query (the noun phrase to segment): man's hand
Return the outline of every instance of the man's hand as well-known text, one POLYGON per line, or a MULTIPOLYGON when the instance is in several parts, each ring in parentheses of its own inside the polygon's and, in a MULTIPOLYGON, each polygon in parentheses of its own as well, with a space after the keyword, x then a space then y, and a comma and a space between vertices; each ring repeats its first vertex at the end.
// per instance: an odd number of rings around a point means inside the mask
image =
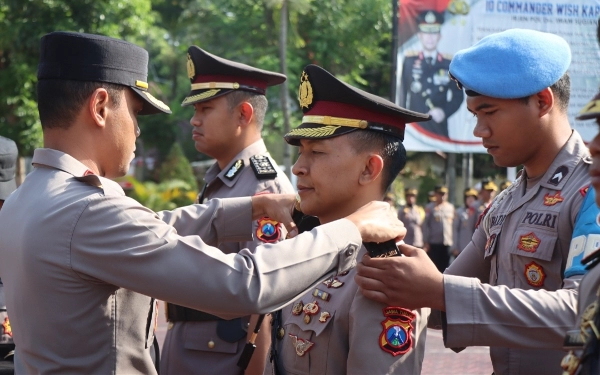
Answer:
POLYGON ((297 227, 292 218, 293 209, 296 199, 296 194, 260 194, 258 195, 252 196, 252 216, 253 220, 256 220, 266 216, 283 224, 286 228, 288 232, 288 238, 295 237, 298 233, 297 227))
POLYGON ((370 258, 367 254, 363 257, 362 262, 357 265, 357 273, 355 280, 364 296, 368 298, 387 305, 415 309, 423 307, 429 307, 440 310, 445 311, 443 276, 423 250, 407 245, 399 245, 399 249, 406 256, 401 256, 386 258, 370 258))
POLYGON ((434 107, 427 113, 431 115, 433 120, 437 123, 440 123, 446 118, 444 110, 438 107, 434 107))
POLYGON ((345 218, 354 223, 358 229, 362 237, 363 242, 383 242, 394 239, 398 242, 406 235, 406 230, 403 223, 398 219, 395 211, 390 210, 390 204, 380 201, 372 201, 345 218))

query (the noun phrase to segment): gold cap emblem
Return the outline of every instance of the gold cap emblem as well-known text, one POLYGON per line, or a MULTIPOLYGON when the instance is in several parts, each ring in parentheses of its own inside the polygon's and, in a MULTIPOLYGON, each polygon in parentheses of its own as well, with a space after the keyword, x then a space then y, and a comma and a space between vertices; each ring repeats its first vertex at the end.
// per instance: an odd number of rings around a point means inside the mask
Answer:
POLYGON ((187 59, 187 67, 188 77, 191 79, 193 79, 195 75, 195 69, 194 64, 189 53, 188 52, 187 59))
POLYGON ((303 71, 301 77, 301 82, 299 87, 298 96, 299 103, 302 108, 307 108, 312 104, 313 98, 313 92, 312 87, 308 79, 308 75, 303 71))
POLYGON ((436 18, 433 12, 429 11, 426 15, 424 19, 427 23, 434 23, 436 22, 436 18))

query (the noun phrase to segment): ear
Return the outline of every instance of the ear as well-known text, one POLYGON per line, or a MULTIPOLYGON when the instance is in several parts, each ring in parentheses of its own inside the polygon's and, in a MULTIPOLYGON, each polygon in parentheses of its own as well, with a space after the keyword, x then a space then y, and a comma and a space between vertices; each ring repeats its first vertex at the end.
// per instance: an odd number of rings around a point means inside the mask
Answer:
POLYGON ((534 103, 537 107, 539 111, 539 117, 542 117, 550 112, 555 105, 555 99, 554 94, 550 88, 548 87, 533 96, 534 103))
POLYGON ((382 157, 378 154, 373 153, 366 156, 364 167, 359 177, 359 184, 364 185, 369 184, 378 179, 382 172, 384 164, 382 157))
POLYGON ((109 106, 110 97, 106 89, 102 88, 98 88, 93 92, 88 101, 88 110, 90 115, 96 126, 103 127, 106 125, 106 119, 109 111, 108 104, 109 106))
POLYGON ((238 111, 239 111, 238 115, 239 125, 242 126, 246 126, 251 123, 251 122, 253 118, 254 110, 252 105, 248 102, 244 101, 244 102, 240 103, 238 107, 238 111))

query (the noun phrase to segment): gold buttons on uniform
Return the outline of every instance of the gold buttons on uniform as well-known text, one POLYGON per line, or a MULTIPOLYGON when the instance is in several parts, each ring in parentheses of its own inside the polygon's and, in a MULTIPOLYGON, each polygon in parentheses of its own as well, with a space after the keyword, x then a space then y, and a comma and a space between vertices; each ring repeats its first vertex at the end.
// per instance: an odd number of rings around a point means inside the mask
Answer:
POLYGON ((281 340, 281 338, 282 340, 285 334, 285 331, 283 327, 279 327, 279 329, 277 331, 277 338, 281 340))
POLYGON ((172 329, 174 325, 173 322, 169 322, 168 325, 167 329, 170 330, 172 329))
POLYGON ((208 347, 209 349, 213 349, 215 346, 215 345, 214 341, 210 340, 208 343, 208 347))

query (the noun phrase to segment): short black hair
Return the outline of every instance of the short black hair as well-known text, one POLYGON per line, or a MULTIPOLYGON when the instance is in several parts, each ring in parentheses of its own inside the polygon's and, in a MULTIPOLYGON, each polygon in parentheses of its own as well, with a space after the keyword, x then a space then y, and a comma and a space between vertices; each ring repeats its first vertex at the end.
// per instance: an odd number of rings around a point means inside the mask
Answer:
MULTIPOLYGON (((567 112, 569 104, 571 87, 570 82, 570 77, 567 71, 561 78, 550 87, 556 99, 556 103, 561 112, 567 112)), ((522 98, 516 99, 522 102, 527 105, 531 96, 527 96, 522 98)))
POLYGON ((225 95, 228 101, 229 110, 232 111, 236 106, 245 101, 249 102, 252 106, 254 110, 254 115, 257 125, 259 131, 263 130, 262 129, 265 117, 268 106, 268 102, 265 96, 261 94, 240 90, 236 90, 238 91, 233 91, 225 95))
POLYGON ((386 192, 397 176, 406 164, 406 151, 400 139, 394 136, 374 131, 364 130, 357 130, 346 134, 351 138, 354 147, 357 152, 362 152, 376 150, 383 159, 384 165, 382 172, 382 192, 386 192))
POLYGON ((37 89, 38 109, 43 129, 58 128, 68 128, 73 122, 81 109, 94 91, 99 88, 105 88, 109 94, 112 104, 118 107, 121 103, 121 92, 125 90, 125 86, 110 83, 83 81, 51 79, 38 80, 37 89))

